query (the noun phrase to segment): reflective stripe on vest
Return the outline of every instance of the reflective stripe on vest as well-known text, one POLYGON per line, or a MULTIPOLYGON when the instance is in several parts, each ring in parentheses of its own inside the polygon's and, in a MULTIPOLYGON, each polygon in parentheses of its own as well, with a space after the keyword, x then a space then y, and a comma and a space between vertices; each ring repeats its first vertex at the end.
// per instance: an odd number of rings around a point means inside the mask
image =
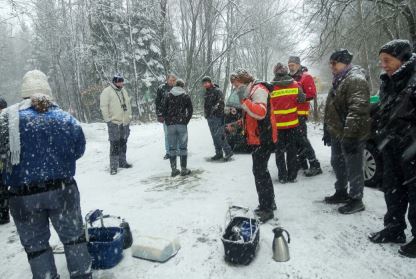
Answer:
POLYGON ((274 113, 276 115, 286 115, 288 114, 297 112, 297 107, 295 108, 284 110, 275 110, 274 113))
POLYGON ((307 115, 305 116, 309 115, 309 111, 299 111, 298 109, 298 115, 307 115))
POLYGON ((297 118, 296 120, 288 122, 276 123, 278 124, 276 124, 278 128, 284 127, 297 126, 299 124, 299 120, 297 118))
POLYGON ((288 89, 284 89, 274 90, 271 94, 271 98, 275 98, 280 97, 294 95, 298 95, 299 91, 299 89, 297 88, 286 88, 288 89))

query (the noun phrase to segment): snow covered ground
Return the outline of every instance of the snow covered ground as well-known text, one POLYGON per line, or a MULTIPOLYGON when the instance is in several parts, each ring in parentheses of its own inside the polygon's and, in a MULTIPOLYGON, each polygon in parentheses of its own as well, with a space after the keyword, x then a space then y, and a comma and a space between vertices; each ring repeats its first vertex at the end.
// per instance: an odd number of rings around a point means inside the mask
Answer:
MULTIPOLYGON (((323 166, 324 174, 314 178, 298 177, 298 183, 282 185, 275 183, 279 223, 291 233, 292 241, 290 245, 291 260, 285 264, 272 261, 272 225, 266 224, 261 226, 260 245, 256 259, 249 266, 239 267, 228 265, 223 260, 224 251, 220 237, 227 206, 233 204, 257 207, 257 198, 251 168, 251 156, 244 154, 235 156, 235 160, 226 164, 206 162, 206 158, 213 154, 213 148, 207 125, 204 120, 192 120, 189 129, 189 147, 190 151, 189 166, 197 174, 186 179, 169 178, 169 163, 160 159, 164 156, 162 129, 160 124, 134 125, 129 143, 128 158, 134 165, 133 169, 121 171, 117 176, 109 176, 108 171, 108 145, 105 124, 84 125, 88 144, 85 156, 79 161, 77 177, 81 194, 83 214, 95 208, 104 209, 106 213, 122 216, 128 220, 135 235, 150 235, 164 237, 179 237, 182 247, 177 256, 163 264, 154 263, 132 258, 130 250, 124 250, 124 258, 118 266, 110 270, 94 272, 94 278, 234 278, 367 278, 416 278, 415 261, 401 257, 397 253, 398 245, 373 245, 366 239, 368 233, 382 228, 382 218, 385 211, 385 206, 382 193, 372 189, 365 189, 366 212, 344 217, 336 212, 337 207, 326 205, 320 202, 326 194, 332 194, 334 179, 329 162, 330 150, 322 145, 320 127, 310 126, 311 141, 323 166)), ((0 278, 9 279, 31 278, 25 253, 20 244, 13 223, 0 227, 0 278)), ((64 255, 56 255, 57 266, 62 278, 68 278, 64 255)), ((273 157, 269 164, 272 176, 276 182, 277 172, 273 157)), ((57 236, 53 234, 50 245, 58 244, 57 236)))

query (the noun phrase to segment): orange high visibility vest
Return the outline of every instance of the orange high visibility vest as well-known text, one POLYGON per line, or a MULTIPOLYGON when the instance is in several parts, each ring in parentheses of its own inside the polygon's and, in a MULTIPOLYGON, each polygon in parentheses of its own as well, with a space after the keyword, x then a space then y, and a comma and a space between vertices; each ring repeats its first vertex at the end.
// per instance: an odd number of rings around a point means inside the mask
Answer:
POLYGON ((271 99, 271 103, 273 108, 273 112, 278 130, 289 129, 299 126, 298 111, 298 102, 299 88, 297 82, 293 82, 291 85, 283 87, 276 85, 273 88, 273 90, 270 95, 271 99))

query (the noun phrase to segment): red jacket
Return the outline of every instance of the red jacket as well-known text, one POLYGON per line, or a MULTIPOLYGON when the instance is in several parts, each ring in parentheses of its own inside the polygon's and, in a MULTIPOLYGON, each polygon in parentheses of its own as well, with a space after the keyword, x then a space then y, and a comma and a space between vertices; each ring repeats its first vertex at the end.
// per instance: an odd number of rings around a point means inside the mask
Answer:
POLYGON ((244 111, 244 125, 247 141, 249 145, 257 146, 262 144, 275 143, 277 142, 277 129, 274 117, 272 113, 273 109, 271 106, 269 99, 269 90, 262 83, 256 83, 251 89, 248 97, 242 101, 242 107, 244 111))
POLYGON ((306 95, 306 98, 307 102, 298 105, 298 115, 303 116, 309 116, 310 106, 309 100, 310 101, 316 98, 317 94, 316 86, 313 77, 306 71, 301 70, 301 74, 295 74, 293 77, 301 86, 303 90, 306 95))

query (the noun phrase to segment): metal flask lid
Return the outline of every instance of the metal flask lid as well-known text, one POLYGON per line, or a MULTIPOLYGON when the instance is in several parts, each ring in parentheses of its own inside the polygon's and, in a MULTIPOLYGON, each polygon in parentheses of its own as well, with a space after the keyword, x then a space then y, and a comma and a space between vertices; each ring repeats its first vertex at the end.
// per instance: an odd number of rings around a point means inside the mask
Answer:
POLYGON ((274 229, 273 230, 274 235, 273 244, 273 259, 278 262, 284 262, 289 261, 290 257, 288 243, 290 243, 290 234, 284 229, 279 227, 274 229), (288 239, 286 242, 285 236, 284 238, 283 233, 287 234, 288 239))

